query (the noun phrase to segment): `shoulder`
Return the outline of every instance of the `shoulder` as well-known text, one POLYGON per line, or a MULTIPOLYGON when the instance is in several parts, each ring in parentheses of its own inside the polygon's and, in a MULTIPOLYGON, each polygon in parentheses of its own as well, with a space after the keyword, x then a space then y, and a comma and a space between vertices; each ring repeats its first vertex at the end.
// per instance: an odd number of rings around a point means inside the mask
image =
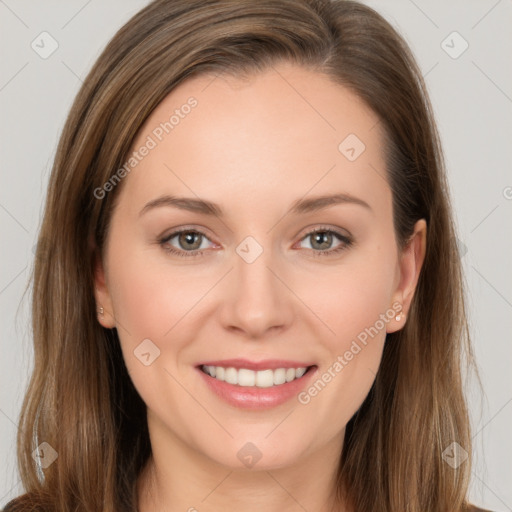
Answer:
POLYGON ((480 508, 473 505, 472 504, 468 510, 468 512, 494 512, 487 509, 480 508))

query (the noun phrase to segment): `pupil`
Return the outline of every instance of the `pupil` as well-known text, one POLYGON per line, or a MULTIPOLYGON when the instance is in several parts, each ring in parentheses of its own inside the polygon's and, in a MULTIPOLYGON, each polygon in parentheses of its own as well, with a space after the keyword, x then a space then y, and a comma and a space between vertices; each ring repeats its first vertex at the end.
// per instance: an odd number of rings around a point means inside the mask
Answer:
POLYGON ((332 235, 327 233, 328 232, 317 232, 315 235, 315 243, 323 238, 326 238, 326 242, 318 242, 323 246, 319 249, 324 249, 329 247, 332 235))
MULTIPOLYGON (((196 233, 188 232, 186 233, 182 233, 181 238, 184 239, 186 245, 187 244, 193 244, 193 238, 199 235, 196 233)), ((194 249, 197 247, 191 247, 194 249)))

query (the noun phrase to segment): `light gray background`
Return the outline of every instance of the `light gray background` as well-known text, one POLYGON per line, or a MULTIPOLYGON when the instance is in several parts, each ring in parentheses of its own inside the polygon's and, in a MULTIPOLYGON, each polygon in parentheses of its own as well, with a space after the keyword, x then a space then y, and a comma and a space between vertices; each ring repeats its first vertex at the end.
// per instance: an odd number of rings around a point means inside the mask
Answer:
MULTIPOLYGON (((467 385, 473 423, 476 460, 471 483, 471 499, 475 503, 497 511, 512 511, 512 339, 512 239, 512 65, 512 0, 435 0, 367 0, 367 4, 379 11, 403 34, 416 55, 430 91, 444 147, 457 220, 462 258, 468 284, 470 323, 477 359, 483 380, 485 395, 482 402, 473 385, 467 385), (456 30, 469 45, 468 50, 453 59, 444 49, 448 45, 452 53, 461 51, 463 40, 448 36, 456 30)), ((32 361, 28 294, 22 298, 34 257, 33 252, 48 179, 56 147, 65 118, 82 80, 107 42, 119 27, 149 1, 145 0, 44 0, 0 0, 0 48, 2 59, 0 70, 1 141, 0 164, 3 179, 0 191, 1 263, 0 288, 1 329, 0 390, 0 507, 22 491, 15 465, 15 440, 18 416, 32 361), (52 55, 43 60, 30 45, 44 31, 49 32, 59 45, 52 55)))

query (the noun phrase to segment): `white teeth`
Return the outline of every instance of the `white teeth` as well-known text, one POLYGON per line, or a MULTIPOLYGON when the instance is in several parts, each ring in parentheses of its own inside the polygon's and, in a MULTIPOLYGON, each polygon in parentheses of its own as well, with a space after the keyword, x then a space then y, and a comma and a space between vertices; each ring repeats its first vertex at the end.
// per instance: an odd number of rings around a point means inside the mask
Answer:
POLYGON ((253 386, 255 385, 256 377, 255 372, 245 369, 240 369, 238 372, 238 384, 241 386, 253 386))
POLYGON ((306 371, 306 368, 300 368, 296 370, 296 378, 303 376, 306 371))
POLYGON ((286 370, 283 368, 278 369, 274 370, 274 385, 278 385, 282 384, 286 382, 286 370))
POLYGON ((234 368, 230 367, 225 370, 225 375, 224 379, 227 383, 235 385, 238 384, 238 371, 234 368))
POLYGON ((274 385, 273 378, 273 370, 269 369, 270 370, 265 370, 251 373, 255 373, 256 377, 256 386, 259 387, 270 387, 274 385))
POLYGON ((265 370, 257 371, 242 368, 238 369, 231 367, 226 368, 222 367, 208 366, 202 366, 203 371, 212 377, 225 382, 243 387, 255 387, 265 388, 283 384, 294 380, 303 376, 307 372, 307 367, 293 368, 281 368, 273 370, 269 369, 265 370))
POLYGON ((221 367, 208 366, 203 368, 208 368, 207 372, 213 377, 215 377, 223 381, 225 377, 225 369, 222 367, 221 367))

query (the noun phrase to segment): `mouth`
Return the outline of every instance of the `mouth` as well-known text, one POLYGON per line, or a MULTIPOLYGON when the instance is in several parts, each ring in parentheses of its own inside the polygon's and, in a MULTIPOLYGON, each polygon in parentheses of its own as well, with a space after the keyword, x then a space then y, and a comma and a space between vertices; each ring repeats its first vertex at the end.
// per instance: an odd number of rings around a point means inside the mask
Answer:
POLYGON ((248 387, 265 388, 278 387, 303 378, 308 373, 315 369, 316 365, 290 367, 285 367, 269 368, 257 370, 242 367, 207 365, 198 365, 198 367, 202 372, 216 380, 240 387, 248 387))
POLYGON ((258 411, 267 410, 287 403, 298 396, 301 391, 309 384, 318 372, 318 365, 303 361, 282 359, 271 359, 256 361, 240 358, 211 361, 204 361, 194 367, 208 390, 224 402, 238 409, 258 411))

